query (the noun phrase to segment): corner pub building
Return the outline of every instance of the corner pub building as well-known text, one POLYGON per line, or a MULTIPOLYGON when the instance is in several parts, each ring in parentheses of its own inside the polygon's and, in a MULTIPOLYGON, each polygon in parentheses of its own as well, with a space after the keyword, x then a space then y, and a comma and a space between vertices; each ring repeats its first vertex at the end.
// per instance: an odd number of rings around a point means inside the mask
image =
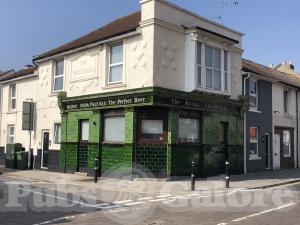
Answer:
POLYGON ((134 176, 142 173, 166 178, 190 175, 192 160, 196 163, 196 175, 202 177, 224 173, 225 159, 230 160, 232 173, 243 173, 243 116, 246 102, 242 96, 242 78, 241 74, 242 34, 206 19, 166 1, 160 0, 141 0, 141 11, 121 18, 95 31, 62 46, 38 56, 34 60, 38 67, 40 77, 51 76, 54 88, 59 91, 55 93, 61 113, 61 131, 60 164, 61 170, 68 172, 81 172, 92 174, 95 158, 99 158, 99 171, 101 176, 134 176))

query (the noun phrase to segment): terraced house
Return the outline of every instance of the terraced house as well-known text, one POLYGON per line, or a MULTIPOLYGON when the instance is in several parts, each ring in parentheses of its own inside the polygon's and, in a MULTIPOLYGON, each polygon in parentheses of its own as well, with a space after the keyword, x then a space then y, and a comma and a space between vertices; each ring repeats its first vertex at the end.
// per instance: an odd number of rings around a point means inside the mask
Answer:
MULTIPOLYGON (((43 168, 57 171, 91 173, 94 167, 94 159, 99 158, 99 171, 102 176, 122 175, 131 177, 138 176, 144 173, 166 178, 190 175, 192 160, 196 163, 196 176, 206 176, 224 173, 225 160, 231 161, 231 173, 243 173, 243 119, 245 102, 242 97, 241 55, 242 51, 242 33, 230 29, 163 0, 140 0, 141 11, 123 17, 73 41, 35 57, 34 62, 37 66, 38 80, 35 84, 38 91, 35 98, 36 106, 36 123, 32 147, 37 150, 43 168)), ((3 141, 0 146, 6 146, 3 141)))

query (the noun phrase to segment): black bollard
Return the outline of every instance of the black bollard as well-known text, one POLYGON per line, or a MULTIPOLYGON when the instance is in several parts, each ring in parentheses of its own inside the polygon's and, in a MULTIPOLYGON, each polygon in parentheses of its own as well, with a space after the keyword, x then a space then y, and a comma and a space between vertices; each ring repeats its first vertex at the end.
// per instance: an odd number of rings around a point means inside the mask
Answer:
POLYGON ((229 169, 229 167, 230 163, 227 161, 225 162, 226 170, 226 175, 225 180, 226 184, 226 188, 229 188, 230 187, 229 183, 230 185, 229 169))
POLYGON ((96 157, 95 161, 94 174, 94 183, 97 183, 98 179, 98 161, 99 161, 96 157))
POLYGON ((192 162, 192 166, 191 181, 191 191, 195 191, 195 179, 194 168, 195 164, 196 163, 192 162))

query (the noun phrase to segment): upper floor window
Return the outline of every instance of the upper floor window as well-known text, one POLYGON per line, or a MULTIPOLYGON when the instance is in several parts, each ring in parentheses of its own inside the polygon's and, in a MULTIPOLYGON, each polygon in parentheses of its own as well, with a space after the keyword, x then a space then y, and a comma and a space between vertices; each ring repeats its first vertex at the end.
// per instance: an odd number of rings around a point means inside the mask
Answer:
POLYGON ((283 94, 284 96, 283 95, 284 103, 283 101, 284 106, 284 110, 283 108, 284 112, 284 113, 288 113, 288 91, 286 90, 285 89, 283 94))
POLYGON ((109 72, 109 77, 108 82, 109 84, 113 83, 117 83, 122 82, 123 78, 123 44, 118 44, 116 45, 112 45, 110 48, 110 53, 109 72))
POLYGON ((63 91, 64 85, 64 61, 62 60, 55 62, 54 75, 54 79, 53 84, 54 82, 53 89, 54 92, 63 91))
POLYGON ((16 84, 11 84, 9 87, 9 109, 11 110, 15 110, 16 108, 16 84))
POLYGON ((251 79, 249 81, 249 98, 250 108, 253 109, 257 110, 258 108, 258 84, 257 80, 251 79))
POLYGON ((225 91, 225 92, 229 90, 229 56, 228 51, 215 47, 204 44, 197 42, 197 66, 198 86, 209 90, 218 91, 225 91))

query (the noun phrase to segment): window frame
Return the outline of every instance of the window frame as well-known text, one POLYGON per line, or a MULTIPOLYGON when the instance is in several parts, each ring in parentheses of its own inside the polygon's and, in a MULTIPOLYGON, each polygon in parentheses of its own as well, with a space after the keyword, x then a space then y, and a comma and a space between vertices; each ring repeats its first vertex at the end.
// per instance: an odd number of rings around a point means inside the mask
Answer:
POLYGON ((15 125, 11 124, 10 124, 8 125, 7 126, 7 143, 9 144, 14 144, 15 142, 15 133, 16 135, 15 129, 15 125), (14 130, 14 134, 12 136, 10 133, 10 128, 12 128, 12 126, 14 130), (10 141, 10 137, 13 137, 13 142, 11 143, 10 141))
POLYGON ((282 135, 282 142, 283 152, 283 156, 286 158, 290 158, 292 156, 291 145, 291 131, 289 130, 283 130, 282 135), (286 154, 284 150, 284 145, 285 143, 284 138, 284 134, 287 132, 289 135, 289 139, 288 143, 289 149, 288 147, 289 151, 289 154, 286 154))
MULTIPOLYGON (((230 50, 226 48, 222 48, 222 47, 211 44, 207 44, 197 39, 196 44, 196 63, 195 67, 196 75, 196 79, 197 83, 196 84, 196 88, 199 89, 214 93, 220 94, 221 93, 227 95, 231 94, 231 72, 230 68, 231 60, 230 50), (206 64, 206 47, 211 47, 214 53, 214 49, 216 49, 220 50, 221 56, 221 69, 216 69, 221 72, 221 88, 220 90, 212 88, 206 87, 206 77, 207 75, 206 70, 208 69, 212 70, 212 76, 214 81, 214 72, 213 74, 214 68, 212 67, 207 67, 206 64), (198 63, 198 56, 199 54, 198 47, 199 43, 201 46, 201 64, 198 63), (227 55, 227 70, 225 70, 225 52, 227 55), (199 67, 201 71, 201 82, 199 82, 199 67), (227 77, 227 88, 226 90, 225 79, 227 77), (226 77, 225 75, 226 73, 227 75, 226 77)), ((214 58, 213 56, 212 54, 212 58, 214 58)))
POLYGON ((102 143, 104 144, 108 143, 109 144, 123 144, 125 143, 126 135, 126 124, 124 124, 125 129, 124 134, 124 141, 113 141, 105 140, 105 119, 108 118, 123 117, 124 119, 124 123, 126 123, 125 116, 125 111, 123 110, 106 110, 108 111, 104 111, 102 115, 102 120, 103 124, 102 131, 103 135, 102 136, 102 143))
POLYGON ((90 134, 89 136, 90 126, 90 120, 88 119, 80 119, 79 122, 79 127, 78 125, 79 129, 78 131, 79 133, 78 138, 80 143, 87 143, 89 142, 90 134), (82 140, 82 125, 83 121, 87 121, 88 123, 88 140, 82 140))
POLYGON ((161 110, 149 109, 144 109, 146 110, 142 110, 138 111, 137 116, 137 142, 140 143, 147 143, 162 144, 166 144, 168 140, 168 113, 165 111, 161 110), (147 138, 145 138, 142 132, 142 120, 162 120, 163 122, 163 127, 162 140, 153 139, 147 138))
POLYGON ((110 45, 109 46, 108 65, 108 78, 107 83, 108 85, 112 85, 117 84, 124 83, 124 67, 125 63, 124 50, 124 42, 118 42, 110 45), (113 65, 111 62, 112 48, 117 46, 122 46, 122 62, 117 63, 113 63, 113 65), (122 77, 120 81, 115 81, 111 82, 110 80, 111 76, 111 68, 115 66, 119 66, 122 65, 122 77))
POLYGON ((182 144, 201 144, 202 142, 202 121, 201 114, 200 114, 196 112, 182 112, 179 114, 178 121, 178 142, 182 144), (182 141, 179 137, 179 120, 180 118, 189 119, 197 119, 199 123, 199 131, 198 136, 199 134, 199 138, 198 142, 192 142, 182 141))
POLYGON ((249 129, 249 155, 250 159, 253 158, 257 157, 255 158, 257 158, 259 154, 259 127, 250 126, 249 129), (251 128, 255 128, 256 130, 256 142, 252 140, 251 139, 250 133, 251 128), (250 149, 250 144, 254 144, 252 143, 256 143, 256 154, 251 154, 250 149))
POLYGON ((63 59, 59 59, 61 60, 56 60, 54 61, 53 72, 53 82, 52 80, 53 84, 52 91, 54 93, 58 93, 62 91, 64 91, 65 85, 65 60, 63 59), (63 79, 63 83, 62 87, 63 86, 61 90, 55 90, 56 79, 61 77, 63 78, 62 81, 63 79), (63 74, 57 75, 57 63, 62 61, 63 63, 63 74))
POLYGON ((10 84, 9 87, 9 111, 16 111, 17 109, 17 87, 16 83, 12 83, 14 84, 10 84), (12 93, 12 87, 14 87, 15 91, 15 95, 13 98, 12 93), (15 103, 15 107, 13 109, 12 105, 13 105, 12 103, 14 99, 15 103))
POLYGON ((57 129, 58 131, 57 127, 59 124, 60 130, 60 135, 61 133, 61 123, 57 122, 58 123, 54 123, 54 130, 53 134, 54 138, 53 136, 54 144, 60 145, 58 144, 61 144, 61 137, 58 137, 57 134, 57 129), (59 139, 59 143, 58 141, 59 139))
POLYGON ((257 106, 253 107, 249 104, 249 109, 252 110, 258 111, 258 103, 259 105, 258 97, 259 93, 258 88, 259 83, 257 79, 250 78, 249 81, 248 95, 251 97, 255 98, 255 105, 257 106), (251 83, 251 82, 255 82, 256 88, 256 92, 255 94, 251 93, 250 89, 251 83))
POLYGON ((283 91, 283 112, 286 114, 290 113, 289 112, 289 91, 285 89, 283 91))

